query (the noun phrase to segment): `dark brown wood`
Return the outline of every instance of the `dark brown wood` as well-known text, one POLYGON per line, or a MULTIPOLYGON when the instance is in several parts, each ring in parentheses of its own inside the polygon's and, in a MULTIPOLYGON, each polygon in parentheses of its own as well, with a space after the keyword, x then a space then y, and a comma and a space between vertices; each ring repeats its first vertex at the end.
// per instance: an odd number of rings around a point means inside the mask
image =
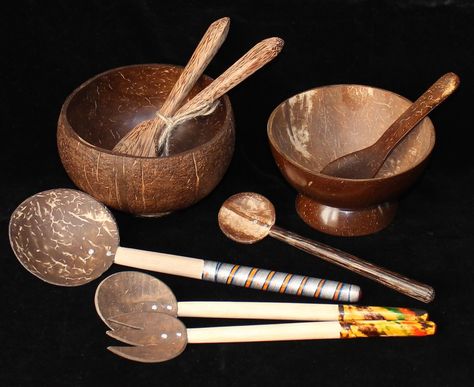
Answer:
MULTIPOLYGON (((161 158, 130 156, 116 153, 111 150, 128 131, 139 123, 152 117, 160 108, 182 71, 182 67, 167 65, 151 64, 130 66, 113 69, 98 75, 84 83, 67 98, 61 110, 58 124, 57 139, 60 158, 67 173, 78 187, 110 207, 138 215, 156 215, 191 206, 209 194, 221 180, 229 165, 234 149, 234 120, 231 105, 227 96, 223 96, 215 112, 208 116, 193 119, 176 128, 170 146, 171 156, 161 158)), ((202 76, 189 95, 190 99, 211 83, 212 79, 202 76)))
POLYGON ((243 243, 253 243, 269 235, 313 255, 357 273, 402 293, 424 302, 431 302, 434 297, 434 289, 430 286, 417 282, 399 274, 366 261, 340 250, 306 238, 278 227, 274 225, 276 216, 274 207, 268 199, 261 195, 250 192, 244 192, 232 196, 223 203, 218 215, 219 225, 224 234, 235 241, 243 243))
POLYGON ((306 211, 300 207, 298 212, 306 223, 319 230, 330 234, 349 236, 369 234, 377 231, 390 222, 395 210, 376 212, 377 206, 382 208, 393 206, 400 194, 413 184, 425 167, 435 143, 435 130, 428 117, 424 118, 400 143, 389 156, 375 177, 371 179, 347 179, 328 176, 320 173, 321 169, 332 160, 367 146, 376 141, 393 121, 409 107, 410 101, 392 92, 367 86, 353 85, 332 85, 309 90, 286 100, 273 111, 268 122, 268 134, 271 150, 279 169, 290 184, 309 201, 326 207, 324 211, 306 211), (361 211, 372 211, 372 217, 359 216, 361 211))
POLYGON ((430 286, 408 278, 402 275, 384 268, 375 265, 350 254, 324 244, 306 238, 273 225, 270 231, 270 236, 289 244, 299 249, 354 272, 373 280, 406 295, 426 303, 433 301, 435 294, 434 289, 430 286))
POLYGON ((321 173, 328 175, 345 178, 356 179, 365 179, 374 177, 390 153, 407 134, 426 116, 456 90, 459 85, 459 79, 457 75, 453 73, 447 73, 439 79, 402 114, 382 135, 375 143, 370 146, 336 159, 332 161, 322 169, 321 173))
MULTIPOLYGON (((218 20, 211 24, 199 43, 186 66, 167 97, 160 109, 160 114, 166 117, 172 117, 176 112, 196 82, 202 74, 223 43, 227 36, 230 24, 230 19, 226 17, 218 20)), ((151 120, 147 120, 136 126, 123 137, 114 147, 115 152, 138 156, 156 157, 156 148, 155 137, 166 123, 157 116, 151 120)))

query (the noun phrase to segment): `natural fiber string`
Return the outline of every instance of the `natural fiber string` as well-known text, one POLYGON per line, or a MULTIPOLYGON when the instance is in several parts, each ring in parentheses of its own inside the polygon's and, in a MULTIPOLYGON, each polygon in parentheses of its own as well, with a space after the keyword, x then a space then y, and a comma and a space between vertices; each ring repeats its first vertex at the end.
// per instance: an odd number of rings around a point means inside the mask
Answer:
POLYGON ((163 147, 163 154, 166 155, 168 154, 168 146, 170 134, 173 129, 179 125, 191 119, 201 116, 207 116, 213 113, 216 109, 219 104, 219 99, 210 104, 207 104, 202 107, 198 107, 192 111, 188 111, 182 114, 171 117, 164 116, 160 112, 156 112, 156 116, 160 118, 165 124, 164 128, 159 136, 158 142, 156 147, 158 155, 163 147))

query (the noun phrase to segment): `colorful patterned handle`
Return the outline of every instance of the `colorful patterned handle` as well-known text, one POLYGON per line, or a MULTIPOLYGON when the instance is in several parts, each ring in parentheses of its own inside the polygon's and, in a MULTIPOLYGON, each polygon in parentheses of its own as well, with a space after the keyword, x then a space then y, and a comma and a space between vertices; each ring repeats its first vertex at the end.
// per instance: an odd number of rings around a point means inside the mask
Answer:
POLYGON ((299 295, 344 302, 358 302, 360 294, 360 289, 358 286, 335 281, 268 270, 244 266, 205 260, 202 275, 202 279, 208 281, 222 283, 267 291, 277 292, 286 294, 299 295))
POLYGON ((433 335, 436 330, 436 326, 434 322, 421 320, 417 321, 389 321, 379 320, 377 321, 364 321, 344 322, 340 322, 341 327, 340 334, 340 338, 343 339, 367 337, 393 337, 416 336, 422 336, 433 335))
POLYGON ((415 321, 426 320, 428 319, 428 315, 427 311, 420 309, 397 307, 369 306, 347 305, 342 305, 342 304, 338 306, 339 308, 339 321, 370 320, 386 320, 415 321))

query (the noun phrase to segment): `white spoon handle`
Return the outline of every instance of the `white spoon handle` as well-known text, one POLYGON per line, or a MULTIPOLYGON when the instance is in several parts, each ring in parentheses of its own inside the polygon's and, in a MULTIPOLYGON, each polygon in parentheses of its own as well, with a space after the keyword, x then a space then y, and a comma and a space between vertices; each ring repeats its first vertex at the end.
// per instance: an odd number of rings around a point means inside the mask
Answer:
POLYGON ((393 337, 434 335, 436 326, 432 321, 412 321, 408 322, 400 321, 381 321, 358 321, 349 323, 333 321, 321 322, 313 322, 235 326, 200 328, 187 328, 188 343, 220 343, 299 340, 330 339, 342 339, 372 337, 393 337))

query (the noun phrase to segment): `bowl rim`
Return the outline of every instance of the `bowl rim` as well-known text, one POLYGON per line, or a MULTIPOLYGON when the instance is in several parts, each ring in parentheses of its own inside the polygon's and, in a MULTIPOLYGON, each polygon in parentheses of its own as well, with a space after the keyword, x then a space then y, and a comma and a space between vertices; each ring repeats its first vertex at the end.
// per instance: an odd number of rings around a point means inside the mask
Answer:
POLYGON ((361 87, 374 89, 389 93, 411 104, 413 101, 399 94, 383 88, 360 84, 347 83, 349 84, 340 83, 320 86, 305 90, 288 97, 276 106, 271 113, 267 121, 267 136, 271 145, 286 161, 303 170, 308 174, 323 177, 331 180, 338 181, 365 182, 372 181, 370 182, 386 180, 399 177, 415 169, 429 158, 436 142, 436 133, 434 125, 428 115, 422 120, 427 120, 431 124, 429 127, 432 137, 429 148, 424 157, 407 169, 401 172, 389 176, 381 177, 366 178, 362 179, 344 178, 327 175, 310 169, 302 165, 286 155, 280 148, 272 135, 272 131, 271 124, 278 109, 289 100, 297 96, 313 91, 331 88, 342 87, 361 87))
MULTIPOLYGON (((145 67, 170 67, 184 69, 184 66, 165 63, 145 63, 141 64, 133 64, 112 68, 97 74, 83 82, 78 86, 67 96, 62 105, 60 111, 60 115, 64 120, 66 129, 70 132, 75 139, 87 147, 99 152, 109 154, 113 156, 135 159, 145 159, 154 160, 163 159, 171 160, 175 158, 180 158, 186 155, 194 153, 217 142, 222 131, 218 130, 216 134, 207 141, 193 148, 174 154, 166 156, 141 156, 119 153, 90 143, 80 136, 73 128, 68 118, 67 111, 73 98, 83 89, 98 79, 106 75, 125 69, 145 67)), ((230 120, 233 127, 233 110, 228 95, 225 94, 217 100, 223 102, 226 109, 226 113, 223 124, 230 120)), ((215 79, 203 73, 201 77, 208 79, 212 82, 215 79)))

